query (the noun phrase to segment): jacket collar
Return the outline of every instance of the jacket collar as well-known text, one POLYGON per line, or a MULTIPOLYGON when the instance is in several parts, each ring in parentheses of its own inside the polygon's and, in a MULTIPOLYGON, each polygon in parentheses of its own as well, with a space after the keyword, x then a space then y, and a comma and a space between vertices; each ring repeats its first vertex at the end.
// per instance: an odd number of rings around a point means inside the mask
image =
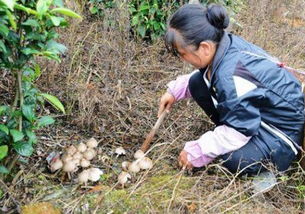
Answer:
POLYGON ((226 32, 224 32, 224 34, 221 40, 218 45, 218 47, 213 60, 212 65, 211 82, 213 85, 213 81, 215 74, 216 70, 218 69, 219 65, 226 54, 230 46, 231 42, 231 40, 228 33, 226 32))

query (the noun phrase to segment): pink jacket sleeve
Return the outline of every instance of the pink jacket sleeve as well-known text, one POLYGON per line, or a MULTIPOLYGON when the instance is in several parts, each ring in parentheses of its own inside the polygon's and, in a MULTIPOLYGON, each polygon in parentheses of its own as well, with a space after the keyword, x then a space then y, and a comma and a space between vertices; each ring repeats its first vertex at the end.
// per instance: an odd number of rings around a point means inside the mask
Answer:
POLYGON ((246 136, 232 128, 225 125, 222 125, 215 128, 214 131, 208 131, 197 140, 188 142, 185 145, 184 150, 188 153, 187 158, 189 162, 191 162, 194 167, 200 167, 204 166, 208 164, 215 158, 220 155, 222 155, 238 149, 245 145, 249 141, 251 137, 246 136))
POLYGON ((191 96, 188 85, 190 77, 191 77, 193 73, 189 74, 180 76, 175 80, 172 81, 167 84, 168 89, 167 91, 174 96, 176 101, 178 101, 186 98, 190 98, 191 96))

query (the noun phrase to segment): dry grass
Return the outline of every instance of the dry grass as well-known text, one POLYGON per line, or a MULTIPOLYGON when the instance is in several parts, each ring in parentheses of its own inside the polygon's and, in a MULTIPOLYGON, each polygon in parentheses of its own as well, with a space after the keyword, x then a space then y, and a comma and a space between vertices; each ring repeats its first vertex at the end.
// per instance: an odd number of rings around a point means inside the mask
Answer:
MULTIPOLYGON (((305 174, 296 163, 285 175, 280 175, 279 183, 273 190, 263 195, 253 195, 250 186, 252 178, 239 178, 229 173, 217 162, 190 175, 179 170, 176 165, 176 159, 185 142, 197 138, 203 133, 213 127, 207 118, 193 102, 183 101, 176 105, 161 127, 148 156, 154 160, 154 168, 140 174, 123 190, 116 183, 116 178, 120 170, 120 163, 127 159, 131 160, 133 152, 139 147, 156 120, 159 98, 165 90, 166 83, 180 74, 190 72, 191 68, 166 53, 162 41, 152 45, 135 42, 130 38, 126 5, 121 4, 121 8, 114 11, 107 11, 106 17, 116 22, 86 19, 81 23, 74 23, 65 34, 63 41, 68 47, 69 51, 61 64, 46 64, 44 74, 41 78, 41 89, 57 95, 64 101, 68 115, 58 117, 58 126, 40 133, 40 144, 36 153, 30 160, 30 165, 21 165, 21 170, 12 182, 6 184, 7 188, 0 204, 9 207, 45 201, 50 202, 61 208, 64 213, 252 213, 304 213, 304 182, 305 174), (104 170, 105 174, 96 186, 77 186, 75 180, 68 181, 57 175, 50 174, 46 167, 45 158, 52 150, 59 150, 71 143, 75 143, 93 136, 101 141, 99 159, 95 161, 94 165, 104 170), (128 150, 127 156, 116 158, 113 152, 116 147, 121 145, 128 150)), ((233 27, 234 31, 266 49, 293 67, 305 68, 304 37, 303 13, 304 1, 298 0, 286 4, 285 1, 267 0, 249 0, 249 5, 244 8, 237 18, 242 28, 233 27), (285 17, 279 17, 278 8, 289 11, 285 17)))

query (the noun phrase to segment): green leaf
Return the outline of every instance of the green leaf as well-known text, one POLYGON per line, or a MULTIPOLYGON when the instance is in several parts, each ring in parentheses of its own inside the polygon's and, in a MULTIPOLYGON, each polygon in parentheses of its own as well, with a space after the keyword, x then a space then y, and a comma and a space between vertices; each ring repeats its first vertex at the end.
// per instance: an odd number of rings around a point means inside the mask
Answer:
POLYGON ((53 9, 50 11, 52 14, 57 13, 68 16, 75 18, 81 18, 81 16, 71 10, 64 8, 56 8, 54 9, 53 9))
POLYGON ((15 4, 15 0, 0 0, 0 2, 1 2, 6 5, 9 9, 13 11, 14 6, 15 4))
POLYGON ((140 11, 146 10, 150 8, 151 7, 147 4, 144 4, 140 6, 140 11))
POLYGON ((6 37, 8 36, 9 32, 9 30, 5 25, 1 24, 0 25, 0 34, 6 37))
POLYGON ((9 107, 4 105, 2 106, 0 106, 0 115, 4 114, 3 113, 8 111, 9 109, 9 107))
POLYGON ((137 25, 139 22, 139 16, 137 15, 135 16, 133 16, 132 21, 131 25, 132 23, 132 27, 133 26, 137 25))
POLYGON ((67 48, 64 45, 57 42, 53 40, 51 40, 47 43, 46 47, 47 46, 48 51, 51 51, 56 53, 56 54, 60 53, 64 53, 65 52, 67 48))
POLYGON ((43 50, 42 55, 49 59, 52 59, 58 61, 56 62, 61 62, 60 58, 56 55, 58 54, 50 51, 44 51, 43 50))
POLYGON ((4 132, 6 135, 9 135, 9 129, 7 128, 8 127, 3 124, 0 124, 0 131, 4 132))
POLYGON ((0 166, 0 173, 3 174, 8 174, 9 172, 9 171, 5 166, 1 165, 0 166))
POLYGON ((29 14, 36 15, 37 15, 37 12, 34 10, 30 8, 28 8, 20 4, 16 3, 14 7, 16 9, 21 10, 29 14))
POLYGON ((23 105, 22 108, 22 112, 25 118, 31 122, 33 122, 35 119, 34 107, 31 105, 23 105))
POLYGON ((65 110, 63 105, 58 99, 58 98, 52 95, 44 93, 39 94, 43 97, 57 109, 58 109, 64 113, 65 115, 65 110))
POLYGON ((22 25, 35 27, 39 27, 39 24, 37 20, 31 19, 30 19, 26 20, 26 21, 22 23, 22 25))
POLYGON ((90 9, 89 9, 91 13, 92 14, 96 14, 100 11, 99 10, 97 7, 93 6, 94 7, 90 7, 90 9))
POLYGON ((7 10, 6 13, 9 19, 9 21, 11 25, 14 30, 17 30, 17 25, 15 21, 15 17, 11 12, 7 10))
POLYGON ((21 141, 24 137, 23 133, 15 129, 11 129, 13 130, 10 130, 10 133, 13 138, 13 141, 16 142, 21 141))
POLYGON ((19 155, 28 157, 32 155, 33 151, 33 147, 31 143, 22 141, 18 141, 20 142, 15 142, 13 145, 13 147, 15 150, 19 155))
POLYGON ((7 50, 5 44, 4 45, 3 41, 0 40, 0 52, 8 53, 7 52, 7 50))
POLYGON ((140 36, 143 38, 145 37, 146 31, 145 26, 142 26, 142 25, 138 27, 137 30, 140 36))
POLYGON ((34 132, 30 130, 27 129, 25 132, 28 138, 29 138, 28 142, 34 144, 38 143, 37 142, 37 138, 34 132))
POLYGON ((54 0, 53 3, 54 5, 59 7, 63 7, 64 5, 62 0, 54 0))
POLYGON ((41 70, 39 64, 35 64, 34 68, 35 74, 35 79, 39 77, 41 74, 41 70))
POLYGON ((25 54, 26 55, 38 54, 41 53, 37 50, 30 48, 23 48, 21 52, 25 54))
POLYGON ((52 117, 48 116, 45 116, 41 117, 39 120, 38 118, 37 124, 38 122, 38 127, 42 127, 50 125, 54 123, 55 121, 52 117))
POLYGON ((47 13, 49 7, 52 2, 52 0, 38 0, 37 4, 36 5, 36 10, 38 14, 39 18, 40 17, 45 14, 46 14, 46 11, 47 13))
POLYGON ((7 145, 4 145, 0 146, 0 160, 1 160, 7 156, 8 150, 8 146, 7 145))
POLYGON ((62 17, 50 16, 51 20, 54 25, 55 26, 59 26, 62 20, 62 17))

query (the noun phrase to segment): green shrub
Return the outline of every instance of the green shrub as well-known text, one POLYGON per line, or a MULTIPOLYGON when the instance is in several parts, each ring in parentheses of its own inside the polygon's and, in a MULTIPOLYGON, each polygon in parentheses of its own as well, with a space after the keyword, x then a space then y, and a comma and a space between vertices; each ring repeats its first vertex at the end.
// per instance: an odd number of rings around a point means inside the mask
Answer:
MULTIPOLYGON (((130 15, 130 23, 133 34, 136 38, 138 38, 150 40, 154 40, 159 37, 163 35, 166 29, 166 23, 171 14, 176 10, 182 5, 189 2, 185 0, 181 1, 167 0, 129 0, 128 7, 130 15)), ((116 8, 116 1, 114 0, 107 1, 103 0, 89 0, 88 3, 91 14, 101 17, 103 17, 103 11, 107 9, 116 8)), ((234 16, 234 13, 238 12, 242 4, 243 0, 204 0, 200 2, 205 5, 212 3, 218 3, 223 5, 228 8, 231 15, 234 16)))
MULTIPOLYGON (((45 100, 64 113, 64 108, 60 101, 54 96, 40 92, 35 86, 35 82, 41 74, 41 70, 36 60, 41 57, 53 60, 60 61, 60 55, 65 51, 66 47, 55 41, 59 36, 54 29, 67 26, 67 20, 61 15, 77 18, 81 16, 68 9, 64 8, 61 0, 22 0, 17 2, 14 0, 0 0, 0 71, 7 71, 16 78, 15 92, 15 100, 9 105, 0 104, 0 161, 7 157, 11 152, 15 152, 19 155, 29 157, 34 151, 33 145, 37 143, 37 139, 35 133, 36 130, 54 123, 54 119, 49 116, 42 115, 42 106, 45 100)), ((9 167, 0 164, 0 173, 7 173, 17 159, 18 158, 14 158, 9 167)))

